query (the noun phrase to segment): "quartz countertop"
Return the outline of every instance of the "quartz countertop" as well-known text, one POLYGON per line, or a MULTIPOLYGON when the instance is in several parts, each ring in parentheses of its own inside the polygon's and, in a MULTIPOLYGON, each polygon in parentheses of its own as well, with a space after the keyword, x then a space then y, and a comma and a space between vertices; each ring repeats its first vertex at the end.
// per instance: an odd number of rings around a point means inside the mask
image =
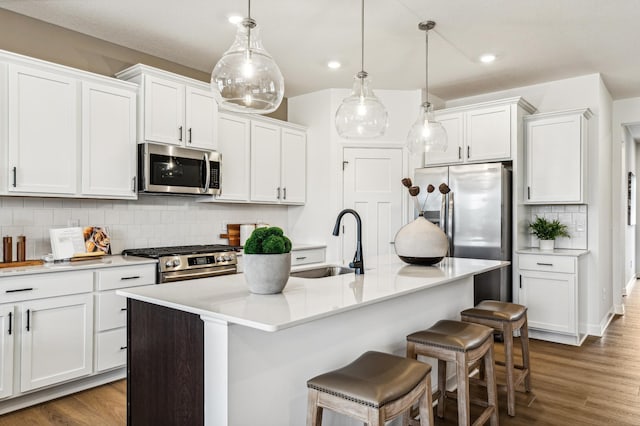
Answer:
POLYGON ((251 294, 248 290, 242 274, 229 275, 157 285, 118 290, 117 294, 133 299, 200 315, 212 319, 272 332, 368 305, 438 286, 508 265, 505 261, 454 258, 446 258, 436 266, 406 265, 395 254, 365 261, 365 274, 358 276, 352 273, 330 277, 311 279, 290 277, 282 294, 268 295, 251 294))
POLYGON ((561 249, 545 250, 541 250, 535 246, 531 248, 519 249, 515 253, 522 254, 549 255, 558 256, 573 256, 577 257, 585 255, 589 253, 589 249, 561 249))
POLYGON ((62 272, 102 268, 129 266, 153 263, 157 263, 157 259, 152 259, 133 256, 110 255, 106 255, 96 259, 74 261, 56 262, 45 263, 41 265, 0 268, 0 278, 14 276, 58 272, 62 272))

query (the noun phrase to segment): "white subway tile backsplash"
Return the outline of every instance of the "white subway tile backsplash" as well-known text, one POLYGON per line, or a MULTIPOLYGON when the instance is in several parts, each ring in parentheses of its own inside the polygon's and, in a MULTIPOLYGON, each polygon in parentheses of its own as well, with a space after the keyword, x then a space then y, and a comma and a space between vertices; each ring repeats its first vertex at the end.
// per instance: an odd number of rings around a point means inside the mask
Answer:
POLYGON ((579 205, 566 205, 565 207, 565 211, 568 212, 579 212, 579 205))
POLYGON ((107 227, 110 233, 113 253, 120 253, 122 249, 185 244, 225 244, 229 241, 218 236, 227 231, 223 223, 255 223, 259 220, 287 230, 287 208, 282 206, 269 206, 263 205, 200 203, 189 197, 156 196, 141 195, 137 201, 111 200, 49 199, 33 197, 0 197, 0 234, 16 237, 22 235, 27 235, 27 255, 28 259, 37 258, 50 252, 49 229, 61 227, 98 225, 107 227))
MULTIPOLYGON (((550 220, 558 220, 567 226, 570 238, 563 237, 555 240, 555 248, 580 249, 587 249, 587 205, 554 205, 552 206, 531 206, 529 210, 529 223, 535 220, 536 216, 540 216, 550 220)), ((538 241, 532 234, 530 242, 530 247, 538 247, 538 241)))
POLYGON ((554 212, 558 213, 565 212, 565 206, 563 205, 554 205, 551 207, 551 211, 554 212))

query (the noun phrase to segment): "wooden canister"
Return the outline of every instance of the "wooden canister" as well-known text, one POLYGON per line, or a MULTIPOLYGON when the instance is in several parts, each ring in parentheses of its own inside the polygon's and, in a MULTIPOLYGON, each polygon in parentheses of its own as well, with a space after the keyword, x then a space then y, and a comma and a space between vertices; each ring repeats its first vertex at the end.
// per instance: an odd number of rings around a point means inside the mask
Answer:
POLYGON ((16 250, 17 261, 20 262, 24 262, 26 259, 26 237, 21 235, 17 237, 16 250))
POLYGON ((8 236, 4 236, 6 237, 3 237, 3 262, 7 263, 12 262, 13 258, 12 247, 12 237, 8 236))

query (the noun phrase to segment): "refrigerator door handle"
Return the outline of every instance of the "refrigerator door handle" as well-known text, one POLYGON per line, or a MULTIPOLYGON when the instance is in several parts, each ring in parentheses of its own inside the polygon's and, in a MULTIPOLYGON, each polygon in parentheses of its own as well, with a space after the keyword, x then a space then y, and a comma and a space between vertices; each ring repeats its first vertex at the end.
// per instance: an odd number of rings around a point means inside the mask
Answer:
POLYGON ((440 208, 439 225, 443 232, 447 233, 447 195, 445 194, 441 194, 441 204, 440 208))
POLYGON ((454 205, 455 205, 454 200, 454 193, 450 191, 447 195, 448 200, 447 219, 447 230, 446 232, 449 239, 450 248, 449 251, 449 256, 454 257, 454 216, 455 212, 454 205))

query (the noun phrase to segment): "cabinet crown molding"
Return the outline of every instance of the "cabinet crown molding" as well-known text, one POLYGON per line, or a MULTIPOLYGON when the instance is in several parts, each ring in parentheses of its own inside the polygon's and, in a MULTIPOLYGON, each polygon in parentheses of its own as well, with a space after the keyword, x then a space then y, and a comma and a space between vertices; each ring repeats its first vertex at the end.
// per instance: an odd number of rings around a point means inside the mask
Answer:
POLYGON ((168 79, 183 84, 200 88, 206 90, 210 90, 210 83, 188 77, 168 71, 157 68, 147 65, 139 63, 131 66, 123 70, 116 73, 115 76, 119 79, 126 80, 130 80, 141 75, 148 75, 164 79, 168 79))
POLYGON ((511 104, 516 104, 530 114, 535 113, 537 109, 531 104, 522 97, 510 97, 512 98, 507 98, 484 102, 476 103, 472 104, 441 109, 434 111, 437 114, 441 112, 452 112, 463 111, 480 108, 493 106, 497 106, 511 104))
POLYGON ((579 108, 577 109, 565 110, 548 112, 532 114, 524 117, 525 122, 542 118, 548 118, 556 116, 575 115, 581 115, 587 120, 591 118, 595 114, 588 108, 579 108))

